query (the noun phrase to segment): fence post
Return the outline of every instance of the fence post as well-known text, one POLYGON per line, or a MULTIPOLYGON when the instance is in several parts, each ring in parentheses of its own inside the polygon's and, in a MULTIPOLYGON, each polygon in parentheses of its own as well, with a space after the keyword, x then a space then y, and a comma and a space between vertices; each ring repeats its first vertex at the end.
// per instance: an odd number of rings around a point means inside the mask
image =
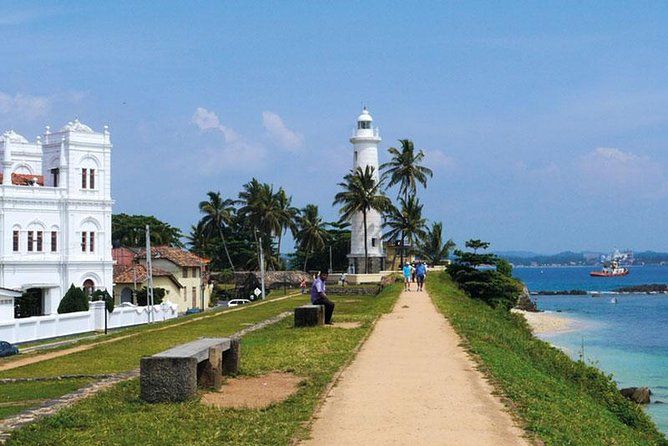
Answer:
POLYGON ((93 330, 100 331, 104 330, 105 316, 104 312, 106 311, 105 305, 105 301, 94 301, 90 303, 90 311, 92 311, 93 323, 93 330))

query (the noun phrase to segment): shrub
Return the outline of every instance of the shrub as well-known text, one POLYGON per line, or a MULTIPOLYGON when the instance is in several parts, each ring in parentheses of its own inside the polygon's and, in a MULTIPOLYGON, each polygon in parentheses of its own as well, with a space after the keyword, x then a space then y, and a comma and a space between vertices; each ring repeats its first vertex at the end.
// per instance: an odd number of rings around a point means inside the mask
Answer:
POLYGON ((493 307, 509 309, 513 307, 523 289, 523 284, 512 277, 512 265, 505 260, 499 258, 495 255, 490 253, 478 253, 476 249, 488 249, 489 243, 478 240, 471 240, 465 245, 475 250, 474 252, 464 252, 459 250, 455 252, 456 260, 447 270, 450 276, 470 297, 483 301, 493 307), (490 265, 495 265, 497 269, 490 269, 490 265))
POLYGON ((105 301, 105 308, 109 313, 113 312, 115 303, 113 297, 105 290, 97 290, 92 294, 91 301, 105 301))
POLYGON ((497 260, 496 267, 496 271, 507 277, 512 278, 512 266, 507 260, 500 258, 497 260))
POLYGON ((59 314, 71 313, 74 312, 87 311, 89 308, 89 301, 83 289, 76 287, 73 283, 61 301, 57 310, 59 314))
MULTIPOLYGON (((142 306, 148 306, 148 290, 145 286, 142 289, 137 291, 136 295, 137 301, 137 305, 142 306)), ((155 287, 153 290, 153 301, 154 305, 161 304, 167 291, 163 288, 155 287)))

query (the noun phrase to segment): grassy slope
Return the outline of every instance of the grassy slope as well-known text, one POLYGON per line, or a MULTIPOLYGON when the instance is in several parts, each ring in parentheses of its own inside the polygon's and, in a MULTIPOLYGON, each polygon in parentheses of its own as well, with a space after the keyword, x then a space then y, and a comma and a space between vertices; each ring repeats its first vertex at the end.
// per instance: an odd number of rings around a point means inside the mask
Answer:
POLYGON ((286 401, 263 410, 221 410, 204 406, 197 401, 179 404, 144 404, 138 398, 138 379, 126 382, 66 409, 56 415, 15 432, 9 444, 30 445, 56 444, 60 445, 105 444, 123 445, 146 444, 177 445, 188 444, 287 445, 292 437, 305 435, 304 424, 310 417, 321 394, 338 369, 350 359, 356 346, 370 330, 372 322, 379 315, 389 311, 399 293, 399 286, 387 287, 378 297, 359 297, 347 296, 333 299, 337 302, 335 321, 363 321, 361 328, 349 330, 323 327, 294 330, 290 319, 244 337, 242 344, 242 374, 254 375, 276 370, 292 372, 306 379, 298 393, 286 401))
POLYGON ((464 338, 467 348, 478 358, 483 370, 512 402, 515 410, 525 422, 525 427, 549 445, 667 445, 668 443, 649 418, 639 407, 623 399, 611 379, 595 368, 573 361, 561 351, 533 337, 523 318, 503 311, 493 309, 482 303, 466 297, 445 274, 434 274, 428 284, 428 289, 436 305, 448 318, 457 332, 464 338))
MULTIPOLYGON (((215 313, 207 313, 208 315, 219 314, 214 317, 209 317, 198 320, 194 315, 148 326, 133 327, 122 334, 137 333, 133 337, 106 344, 99 345, 89 350, 6 371, 0 373, 0 378, 15 377, 47 377, 71 374, 96 374, 120 372, 138 367, 140 357, 152 354, 178 344, 204 336, 226 336, 252 323, 258 322, 281 312, 290 310, 299 303, 305 301, 305 297, 299 296, 276 302, 268 301, 261 305, 253 304, 239 310, 221 314, 215 313), (188 320, 192 322, 184 325, 178 325, 188 320), (156 330, 156 328, 168 328, 164 330, 156 330)), ((66 380, 57 385, 52 381, 47 381, 0 384, 0 404, 5 395, 19 395, 7 402, 6 407, 0 407, 0 419, 8 417, 37 404, 34 400, 61 396, 83 386, 88 380, 66 380)), ((84 341, 75 345, 94 344, 94 341, 84 341)), ((112 334, 110 337, 98 338, 97 341, 118 337, 112 334)), ((5 362, 9 362, 18 357, 9 357, 5 362)), ((57 348, 48 351, 61 350, 57 348)))

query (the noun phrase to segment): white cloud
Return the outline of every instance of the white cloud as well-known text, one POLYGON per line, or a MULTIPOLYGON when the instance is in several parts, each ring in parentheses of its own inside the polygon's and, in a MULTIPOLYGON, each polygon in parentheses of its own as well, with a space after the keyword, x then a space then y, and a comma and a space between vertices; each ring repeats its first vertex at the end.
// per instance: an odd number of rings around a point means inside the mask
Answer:
POLYGON ((48 97, 38 96, 34 96, 18 93, 13 96, 4 92, 0 92, 0 114, 7 115, 16 115, 31 119, 38 117, 43 116, 48 112, 51 105, 51 101, 48 97))
POLYGON ((425 150, 425 156, 424 165, 431 168, 440 168, 451 169, 455 167, 456 163, 454 158, 445 154, 439 150, 425 150))
POLYGON ((582 176, 582 180, 589 190, 598 193, 603 193, 620 197, 655 198, 665 196, 668 189, 668 178, 665 173, 665 167, 648 157, 628 152, 615 148, 597 148, 579 159, 576 163, 576 171, 582 176))
POLYGON ((206 109, 202 107, 198 107, 193 116, 191 122, 197 126, 201 130, 216 130, 221 132, 224 136, 227 143, 233 143, 241 139, 240 135, 230 128, 222 124, 218 116, 215 112, 206 109))
POLYGON ((198 106, 190 121, 202 131, 212 130, 222 133, 224 140, 224 145, 215 148, 209 147, 196 154, 197 159, 196 163, 204 173, 210 174, 220 170, 253 170, 261 166, 266 156, 266 151, 263 146, 247 140, 241 135, 229 127, 223 125, 215 112, 198 106), (204 158, 208 162, 201 162, 204 158))
POLYGON ((302 134, 293 131, 286 127, 281 117, 273 112, 265 111, 262 114, 263 125, 271 138, 273 140, 281 146, 289 150, 296 150, 302 147, 304 142, 304 138, 302 134))

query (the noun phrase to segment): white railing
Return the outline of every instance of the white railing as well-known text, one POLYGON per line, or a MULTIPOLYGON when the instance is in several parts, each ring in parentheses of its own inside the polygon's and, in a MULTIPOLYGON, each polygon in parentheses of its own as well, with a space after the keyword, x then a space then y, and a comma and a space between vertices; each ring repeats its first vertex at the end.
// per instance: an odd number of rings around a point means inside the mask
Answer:
MULTIPOLYGON (((23 318, 0 322, 0 340, 15 343, 32 341, 94 331, 103 331, 105 326, 105 315, 106 311, 104 302, 90 302, 90 307, 89 311, 23 318)), ((109 329, 143 324, 149 322, 149 311, 153 312, 150 319, 156 321, 161 321, 177 317, 179 307, 167 301, 162 304, 151 307, 144 307, 132 306, 125 304, 115 308, 113 312, 107 315, 107 325, 109 329)))

